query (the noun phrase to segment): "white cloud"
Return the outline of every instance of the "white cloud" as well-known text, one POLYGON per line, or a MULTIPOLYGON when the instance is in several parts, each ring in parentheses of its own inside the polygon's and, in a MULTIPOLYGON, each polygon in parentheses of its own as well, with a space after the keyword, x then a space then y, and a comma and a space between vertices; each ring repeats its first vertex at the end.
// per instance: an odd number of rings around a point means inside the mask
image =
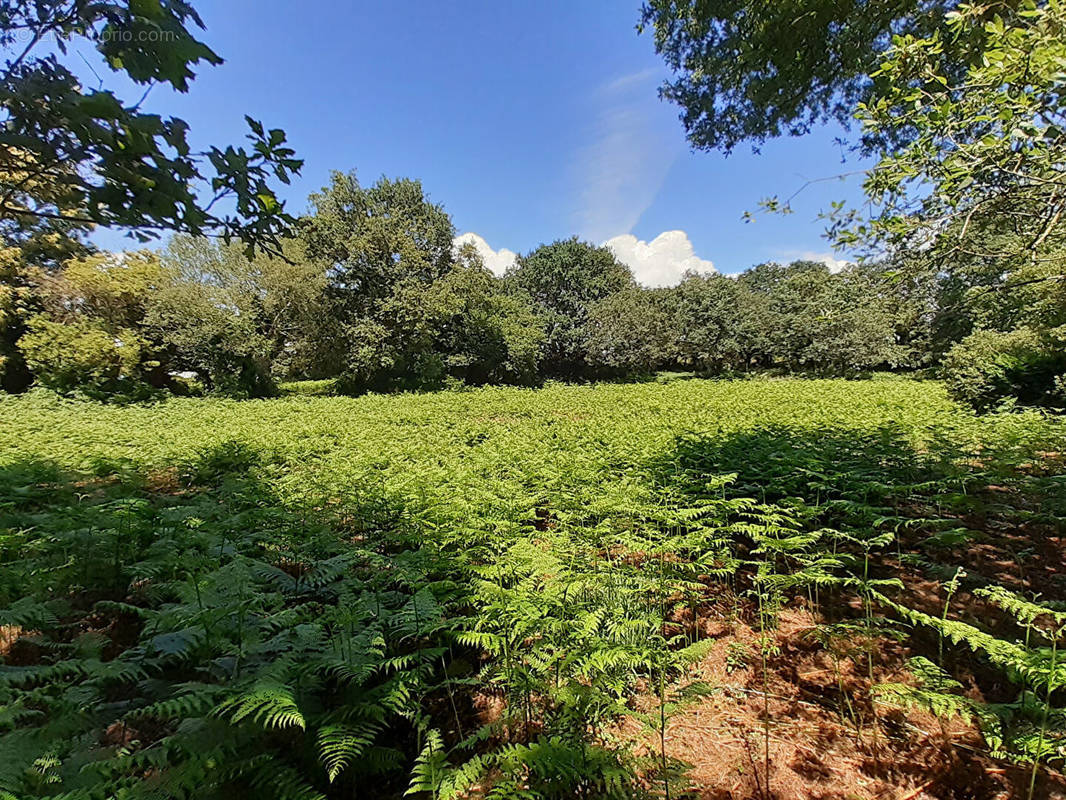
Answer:
POLYGON ((715 271, 713 263, 695 255, 693 246, 686 233, 680 229, 661 233, 650 242, 639 240, 631 234, 616 236, 606 241, 604 245, 613 251, 616 257, 631 268, 638 281, 647 286, 658 287, 676 284, 686 271, 707 272, 715 271))
POLYGON ((457 250, 466 244, 472 244, 488 269, 499 276, 515 263, 517 254, 510 250, 503 248, 497 251, 492 249, 483 237, 473 232, 467 232, 453 238, 453 246, 457 250))
POLYGON ((846 267, 851 265, 855 262, 839 258, 832 252, 818 252, 807 250, 805 251, 786 251, 781 254, 782 258, 788 261, 803 260, 820 262, 826 265, 832 273, 838 273, 846 267))
POLYGON ((679 133, 674 110, 658 100, 655 87, 663 73, 661 69, 651 69, 624 75, 609 82, 589 98, 589 106, 594 115, 585 134, 586 144, 574 155, 573 174, 576 207, 573 219, 576 230, 587 240, 601 241, 621 231, 630 231, 655 199, 666 179, 668 171, 684 149, 683 136, 679 133))

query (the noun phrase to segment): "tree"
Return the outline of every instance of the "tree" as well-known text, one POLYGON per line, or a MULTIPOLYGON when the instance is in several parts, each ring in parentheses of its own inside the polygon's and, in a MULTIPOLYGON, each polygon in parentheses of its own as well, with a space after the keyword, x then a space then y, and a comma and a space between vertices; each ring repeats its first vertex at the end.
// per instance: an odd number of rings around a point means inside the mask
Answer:
POLYGON ((505 275, 506 282, 514 289, 528 295, 546 331, 542 362, 546 370, 557 375, 580 375, 589 367, 588 331, 585 326, 592 304, 635 284, 630 269, 618 261, 610 250, 583 242, 574 237, 541 246, 523 257, 505 275))
POLYGON ((447 273, 430 283, 409 278, 397 285, 392 294, 380 301, 373 317, 363 317, 350 327, 352 344, 342 386, 347 391, 439 388, 447 378, 470 383, 529 383, 535 380, 543 333, 536 316, 521 299, 505 293, 498 279, 485 269, 474 248, 468 245, 457 253, 447 273))
POLYGON ((897 367, 907 363, 910 357, 909 350, 897 342, 893 306, 871 275, 857 267, 847 267, 840 274, 831 275, 814 301, 805 311, 805 322, 809 333, 807 345, 800 353, 800 361, 825 374, 844 375, 881 367, 897 367))
POLYGON ((39 174, 32 169, 33 156, 24 149, 0 144, 0 187, 9 186, 9 202, 21 207, 41 204, 65 211, 54 216, 34 216, 6 213, 0 218, 0 239, 5 247, 19 249, 19 258, 24 264, 55 270, 72 258, 86 254, 90 248, 84 239, 93 226, 85 220, 86 211, 77 206, 77 197, 69 185, 78 179, 71 164, 62 164, 47 173, 39 174))
POLYGON ((60 271, 35 270, 33 277, 40 310, 27 318, 24 335, 18 340, 18 347, 36 378, 44 384, 61 392, 82 391, 97 397, 120 395, 134 398, 144 396, 151 386, 160 387, 164 381, 157 348, 143 329, 148 304, 162 281, 163 273, 158 259, 152 252, 114 254, 103 253, 72 260, 60 271))
POLYGON ((427 303, 433 322, 435 348, 444 354, 445 369, 450 376, 471 384, 500 383, 530 384, 536 380, 544 333, 530 305, 521 298, 505 292, 503 285, 485 266, 473 246, 467 243, 456 255, 455 263, 449 273, 434 283, 427 295, 427 303))
POLYGON ((830 232, 836 244, 871 253, 888 252, 902 264, 901 274, 934 287, 937 293, 931 340, 934 355, 947 352, 943 369, 956 395, 984 408, 1009 395, 1026 402, 1048 402, 1059 390, 1055 385, 1062 366, 1063 285, 1066 280, 1066 183, 1062 166, 1066 161, 1066 101, 1062 92, 1062 65, 1066 59, 1066 9, 1061 2, 1027 2, 961 5, 947 17, 945 34, 896 36, 876 73, 870 99, 859 106, 858 115, 865 133, 896 144, 883 149, 863 185, 873 213, 835 207, 830 232), (979 54, 960 72, 950 50, 961 42, 979 54))
POLYGON ((823 298, 832 275, 823 263, 808 261, 797 261, 789 264, 770 262, 755 266, 738 277, 738 284, 763 299, 762 315, 758 324, 765 333, 765 355, 763 366, 779 365, 794 371, 803 370, 806 359, 804 355, 815 334, 812 323, 821 311, 823 298))
POLYGON ((75 317, 85 317, 98 321, 109 329, 137 326, 143 321, 150 298, 159 288, 163 279, 163 271, 158 256, 150 251, 115 253, 97 253, 68 261, 61 270, 55 272, 39 269, 36 274, 44 312, 56 320, 75 317))
POLYGON ((444 275, 452 264, 455 229, 443 206, 430 202, 418 180, 381 178, 370 188, 362 188, 354 173, 333 172, 330 185, 310 197, 312 214, 301 222, 301 235, 308 257, 321 263, 329 273, 331 294, 342 306, 345 314, 355 316, 371 313, 376 303, 391 295, 397 285, 408 280, 429 283, 444 275))
POLYGON ((720 372, 724 370, 747 369, 756 358, 764 357, 770 347, 764 327, 766 313, 760 313, 759 299, 748 286, 735 279, 717 274, 698 274, 689 272, 678 285, 670 291, 670 309, 674 334, 671 348, 674 359, 680 364, 704 372, 720 372))
MULTIPOLYGON (((802 135, 824 120, 850 121, 856 103, 868 98, 873 87, 868 75, 875 70, 893 35, 927 36, 944 29, 945 13, 956 6, 955 0, 885 2, 878 0, 791 0, 648 0, 642 8, 638 31, 653 28, 656 49, 676 75, 662 86, 661 96, 681 106, 681 115, 690 143, 698 149, 729 151, 743 141, 761 142, 783 134, 802 135)), ((950 54, 956 71, 969 61, 969 43, 954 44, 945 39, 945 52, 950 54)))
POLYGON ((786 265, 772 263, 759 265, 738 277, 738 284, 765 299, 762 318, 755 324, 769 340, 769 364, 776 364, 795 372, 811 370, 821 374, 841 375, 882 366, 898 366, 906 361, 909 352, 897 342, 889 285, 876 280, 878 273, 852 267, 834 275, 820 262, 799 261, 786 265))
POLYGON ((102 400, 122 396, 132 399, 141 399, 150 392, 144 375, 146 350, 150 347, 132 328, 112 332, 82 317, 67 323, 55 322, 41 315, 28 320, 26 333, 20 338, 19 347, 35 377, 44 385, 61 393, 84 392, 86 396, 102 400))
POLYGON ((175 236, 163 253, 163 281, 150 300, 145 326, 170 349, 173 368, 197 371, 214 391, 257 397, 274 393, 274 378, 301 357, 320 321, 326 277, 319 267, 302 259, 298 243, 285 243, 285 258, 261 254, 250 260, 240 246, 202 238, 175 236))
POLYGON ((838 209, 831 232, 836 244, 879 252, 886 250, 931 250, 942 268, 960 259, 993 262, 999 286, 1015 284, 1012 271, 1025 264, 1058 259, 1066 244, 1066 176, 1066 97, 1061 90, 1063 61, 1066 57, 1066 9, 1061 2, 1026 3, 994 3, 990 7, 963 5, 946 19, 946 34, 897 36, 875 76, 875 94, 859 106, 859 118, 866 133, 904 142, 884 151, 865 179, 864 190, 876 213, 870 218, 858 211, 838 209), (981 55, 959 75, 945 42, 969 42, 981 55))
MULTIPOLYGON (((5 215, 0 218, 0 389, 11 392, 20 392, 32 383, 32 375, 17 344, 25 331, 28 318, 41 310, 35 293, 36 275, 40 269, 55 271, 72 259, 90 254, 92 248, 84 239, 91 226, 62 216, 55 218, 30 218, 5 215)), ((40 198, 54 206, 70 206, 70 198, 66 184, 47 176, 34 176, 20 166, 27 159, 16 157, 19 151, 0 146, 0 184, 21 184, 21 189, 15 193, 16 202, 26 204, 31 197, 40 198)))
POLYGON ((592 366, 605 368, 626 375, 649 374, 664 364, 669 357, 670 333, 670 321, 664 304, 665 294, 661 291, 652 290, 633 285, 622 289, 597 301, 590 306, 587 323, 588 345, 588 358, 592 366))
POLYGON ((250 147, 213 147, 197 153, 188 145, 188 125, 182 120, 153 114, 105 89, 85 89, 65 63, 82 41, 91 42, 109 69, 148 89, 161 84, 186 93, 196 63, 220 64, 223 60, 190 31, 204 24, 186 0, 98 0, 13 0, 0 4, 0 42, 15 53, 0 72, 0 215, 22 228, 31 228, 46 220, 61 224, 102 225, 129 229, 143 240, 169 230, 239 239, 248 245, 272 245, 291 221, 269 183, 275 179, 285 183, 302 167, 279 129, 269 130, 248 117, 250 147))
POLYGON ((312 214, 301 221, 301 237, 308 259, 319 266, 327 277, 325 313, 332 315, 332 328, 339 352, 342 383, 350 392, 403 386, 417 388, 438 384, 446 372, 441 357, 434 349, 432 331, 425 305, 428 288, 450 271, 454 263, 453 242, 455 228, 441 205, 430 202, 418 180, 382 178, 368 189, 361 186, 353 173, 333 173, 330 185, 311 197, 312 214))

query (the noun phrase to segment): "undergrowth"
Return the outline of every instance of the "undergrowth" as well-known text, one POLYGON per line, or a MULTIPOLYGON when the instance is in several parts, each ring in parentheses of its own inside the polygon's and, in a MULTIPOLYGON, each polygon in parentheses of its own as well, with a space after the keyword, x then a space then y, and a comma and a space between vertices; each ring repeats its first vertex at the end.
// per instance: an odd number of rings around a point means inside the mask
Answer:
POLYGON ((989 757, 1025 765, 1029 795, 1066 754, 1062 636, 1066 619, 1058 569, 1033 549, 1058 540, 1066 507, 1059 466, 1066 433, 1059 421, 1030 413, 977 418, 950 405, 937 384, 902 381, 690 381, 630 386, 557 387, 384 398, 296 398, 267 401, 176 400, 150 408, 110 408, 37 397, 0 399, 0 784, 7 797, 420 797, 681 797, 692 788, 685 758, 671 750, 671 720, 732 688, 693 677, 723 635, 708 631, 709 619, 752 630, 752 641, 728 640, 726 672, 750 671, 761 720, 747 773, 752 796, 779 797, 772 742, 790 724, 771 710, 782 668, 780 614, 801 607, 817 622, 807 636, 835 659, 836 688, 821 699, 874 761, 890 757, 907 709, 966 722, 982 733, 989 757), (991 572, 984 551, 1009 554, 1011 573, 991 572), (904 642, 910 665, 893 664, 889 642, 904 642), (940 588, 927 597, 913 589, 918 581, 940 588), (863 678, 845 687, 847 669, 863 678))

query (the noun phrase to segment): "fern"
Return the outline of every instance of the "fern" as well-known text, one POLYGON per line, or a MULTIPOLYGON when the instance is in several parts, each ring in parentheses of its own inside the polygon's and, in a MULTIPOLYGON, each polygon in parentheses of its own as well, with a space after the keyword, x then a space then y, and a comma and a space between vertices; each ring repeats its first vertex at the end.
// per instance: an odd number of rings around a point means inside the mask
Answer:
MULTIPOLYGON (((778 611, 799 597, 815 614, 843 612, 844 619, 811 631, 835 659, 872 667, 883 639, 904 634, 878 610, 944 635, 946 663, 974 652, 1019 685, 1020 698, 993 706, 967 702, 948 676, 914 661, 915 683, 878 688, 878 702, 919 705, 941 715, 969 714, 998 756, 1047 762, 1062 749, 1060 607, 993 591, 985 599, 1020 624, 1015 638, 907 609, 906 589, 891 571, 910 557, 928 565, 967 537, 958 519, 1010 520, 1063 514, 1053 479, 1030 480, 1016 467, 1063 437, 1053 421, 981 419, 955 413, 932 386, 892 380, 848 383, 758 382, 576 387, 385 398, 244 404, 197 400, 144 409, 102 409, 24 399, 38 423, 4 416, 0 453, 25 447, 75 467, 99 458, 98 476, 0 469, 0 601, 36 663, 0 666, 0 788, 22 800, 46 797, 378 797, 407 782, 413 795, 545 798, 629 796, 651 781, 662 794, 691 788, 663 745, 665 721, 705 691, 685 674, 715 647, 700 625, 711 614, 759 628, 756 650, 746 649, 746 666, 773 669, 778 611), (138 473, 177 463, 184 483, 173 493, 152 491, 138 473), (980 491, 992 478, 1025 496, 1029 508, 992 507, 980 491), (653 758, 632 759, 625 718, 661 741, 653 758), (470 731, 469 699, 475 692, 499 705, 499 720, 470 731), (635 694, 652 692, 658 702, 633 703, 635 694)), ((879 730, 851 709, 863 736, 879 730)))
POLYGON ((959 717, 969 722, 976 714, 974 703, 956 692, 963 686, 928 659, 919 656, 911 659, 908 665, 918 685, 899 683, 880 683, 875 688, 875 697, 881 702, 903 708, 916 708, 924 710, 941 719, 959 717))

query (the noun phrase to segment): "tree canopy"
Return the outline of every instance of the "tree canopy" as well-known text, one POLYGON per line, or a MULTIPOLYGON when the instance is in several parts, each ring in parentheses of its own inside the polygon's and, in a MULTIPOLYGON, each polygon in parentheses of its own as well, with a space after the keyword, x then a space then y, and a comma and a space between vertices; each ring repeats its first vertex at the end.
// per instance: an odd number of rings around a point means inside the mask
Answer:
POLYGON ((957 5, 953 0, 904 0, 898 3, 881 0, 783 0, 650 0, 642 6, 639 30, 652 29, 656 48, 676 75, 662 86, 661 96, 679 106, 690 144, 697 149, 729 151, 742 142, 760 143, 781 135, 802 135, 816 123, 831 119, 848 122, 857 103, 868 96, 872 83, 870 77, 894 34, 928 35, 943 28, 945 12, 957 5))
POLYGON ((629 268, 620 263, 611 251, 572 237, 541 246, 519 259, 505 276, 509 284, 529 297, 545 328, 544 360, 546 369, 561 375, 579 374, 585 370, 590 362, 585 324, 593 304, 632 285, 634 281, 629 268))
POLYGON ((0 3, 0 37, 15 50, 0 78, 0 363, 5 389, 22 390, 33 380, 61 391, 120 397, 199 390, 243 396, 271 395, 284 380, 330 378, 348 392, 628 376, 669 368, 725 375, 755 370, 849 376, 869 369, 946 368, 958 395, 986 408, 1011 395, 1054 405, 1066 396, 1064 277, 1066 254, 1062 64, 1066 62, 1066 12, 1061 1, 1002 0, 979 6, 956 2, 840 3, 812 0, 769 4, 747 0, 647 0, 640 26, 654 29, 656 47, 676 73, 662 94, 679 105, 693 146, 729 150, 741 142, 802 133, 821 120, 858 118, 862 148, 876 159, 864 182, 866 207, 835 206, 828 212, 830 239, 866 259, 834 273, 820 262, 763 263, 735 276, 687 274, 677 287, 645 289, 611 250, 570 236, 523 253, 501 279, 485 269, 474 248, 457 249, 453 220, 417 179, 384 177, 364 186, 353 172, 334 172, 300 219, 291 218, 270 187, 301 168, 281 133, 250 120, 250 146, 191 150, 184 121, 148 113, 139 102, 78 84, 66 45, 89 39, 109 68, 142 85, 187 92, 196 67, 222 61, 197 35, 203 23, 182 0, 75 2, 0 3), (96 253, 86 236, 98 223, 135 231, 142 238, 178 233, 161 253, 96 253))

